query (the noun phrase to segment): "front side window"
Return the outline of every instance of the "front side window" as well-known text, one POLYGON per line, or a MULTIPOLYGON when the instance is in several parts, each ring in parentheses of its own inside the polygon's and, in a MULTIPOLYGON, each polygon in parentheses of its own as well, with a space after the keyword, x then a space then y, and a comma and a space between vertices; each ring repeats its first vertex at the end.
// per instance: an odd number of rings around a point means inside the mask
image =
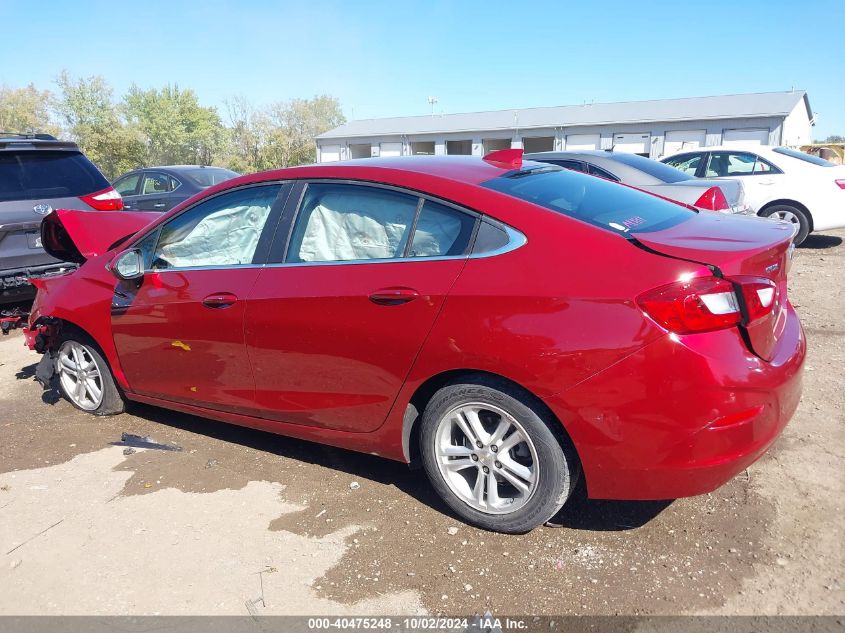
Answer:
POLYGON ((155 270, 163 270, 196 267, 252 264, 260 237, 280 189, 281 185, 267 185, 239 190, 216 196, 191 208, 163 225, 153 254, 151 268, 155 270))
POLYGON ((702 159, 702 154, 686 154, 664 161, 664 164, 671 166, 691 176, 695 176, 702 159))
POLYGON ((391 259, 403 256, 406 248, 419 202, 416 196, 390 190, 360 185, 316 183, 308 185, 293 230, 286 261, 291 263, 391 259))

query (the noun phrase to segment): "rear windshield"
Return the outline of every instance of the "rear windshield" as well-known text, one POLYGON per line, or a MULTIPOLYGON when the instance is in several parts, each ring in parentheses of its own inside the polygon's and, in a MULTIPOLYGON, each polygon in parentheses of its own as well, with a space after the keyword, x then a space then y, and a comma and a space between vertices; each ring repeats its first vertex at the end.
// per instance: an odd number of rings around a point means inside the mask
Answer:
POLYGON ((178 173, 186 175, 197 184, 202 187, 208 187, 231 179, 240 176, 235 172, 220 168, 197 168, 197 169, 181 171, 178 173))
POLYGON ((820 166, 831 167, 836 166, 836 164, 830 161, 792 149, 784 147, 776 147, 771 151, 820 166))
POLYGON ((569 170, 551 167, 510 173, 485 182, 483 186, 622 235, 632 232, 645 232, 661 230, 680 223, 692 217, 695 212, 679 205, 629 187, 569 170))
POLYGON ((110 187, 107 180, 87 158, 79 152, 65 151, 1 151, 0 156, 0 201, 25 200, 48 198, 77 197, 90 194, 110 187))
POLYGON ((674 183, 688 180, 692 177, 680 170, 655 160, 634 154, 614 153, 610 155, 612 159, 641 171, 665 183, 674 183))

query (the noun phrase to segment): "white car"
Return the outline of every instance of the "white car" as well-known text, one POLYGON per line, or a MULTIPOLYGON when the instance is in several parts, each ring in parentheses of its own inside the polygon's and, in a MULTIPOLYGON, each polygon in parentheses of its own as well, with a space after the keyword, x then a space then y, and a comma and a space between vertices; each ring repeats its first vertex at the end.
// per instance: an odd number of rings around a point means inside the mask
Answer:
POLYGON ((744 146, 729 146, 705 147, 665 157, 661 161, 693 176, 710 179, 727 178, 741 180, 745 188, 745 200, 752 212, 760 216, 788 220, 798 225, 795 243, 800 244, 809 233, 845 227, 845 167, 789 148, 748 144, 744 146))

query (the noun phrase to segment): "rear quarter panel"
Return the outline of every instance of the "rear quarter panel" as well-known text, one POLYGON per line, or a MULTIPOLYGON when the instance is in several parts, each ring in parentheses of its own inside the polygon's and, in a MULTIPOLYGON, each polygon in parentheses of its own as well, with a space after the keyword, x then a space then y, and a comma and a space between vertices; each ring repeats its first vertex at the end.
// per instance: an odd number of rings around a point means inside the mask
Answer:
POLYGON ((388 423, 397 424, 413 394, 426 380, 441 373, 456 370, 479 370, 499 375, 518 383, 543 400, 568 389, 666 335, 636 306, 635 298, 642 292, 677 279, 683 274, 709 272, 701 265, 651 254, 638 248, 620 236, 517 200, 490 201, 489 214, 521 230, 529 241, 521 248, 501 255, 470 259, 450 292, 439 317, 403 387, 388 423))

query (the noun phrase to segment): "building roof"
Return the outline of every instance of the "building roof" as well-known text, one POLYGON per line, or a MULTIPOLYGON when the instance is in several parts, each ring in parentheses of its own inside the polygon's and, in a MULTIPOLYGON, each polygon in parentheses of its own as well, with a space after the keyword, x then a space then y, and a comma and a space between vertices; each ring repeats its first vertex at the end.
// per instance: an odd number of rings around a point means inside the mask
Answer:
POLYGON ((602 125, 612 124, 758 117, 787 116, 803 98, 810 120, 813 115, 805 91, 773 92, 671 99, 515 109, 465 113, 353 120, 320 135, 318 139, 400 135, 438 134, 459 132, 602 125))

